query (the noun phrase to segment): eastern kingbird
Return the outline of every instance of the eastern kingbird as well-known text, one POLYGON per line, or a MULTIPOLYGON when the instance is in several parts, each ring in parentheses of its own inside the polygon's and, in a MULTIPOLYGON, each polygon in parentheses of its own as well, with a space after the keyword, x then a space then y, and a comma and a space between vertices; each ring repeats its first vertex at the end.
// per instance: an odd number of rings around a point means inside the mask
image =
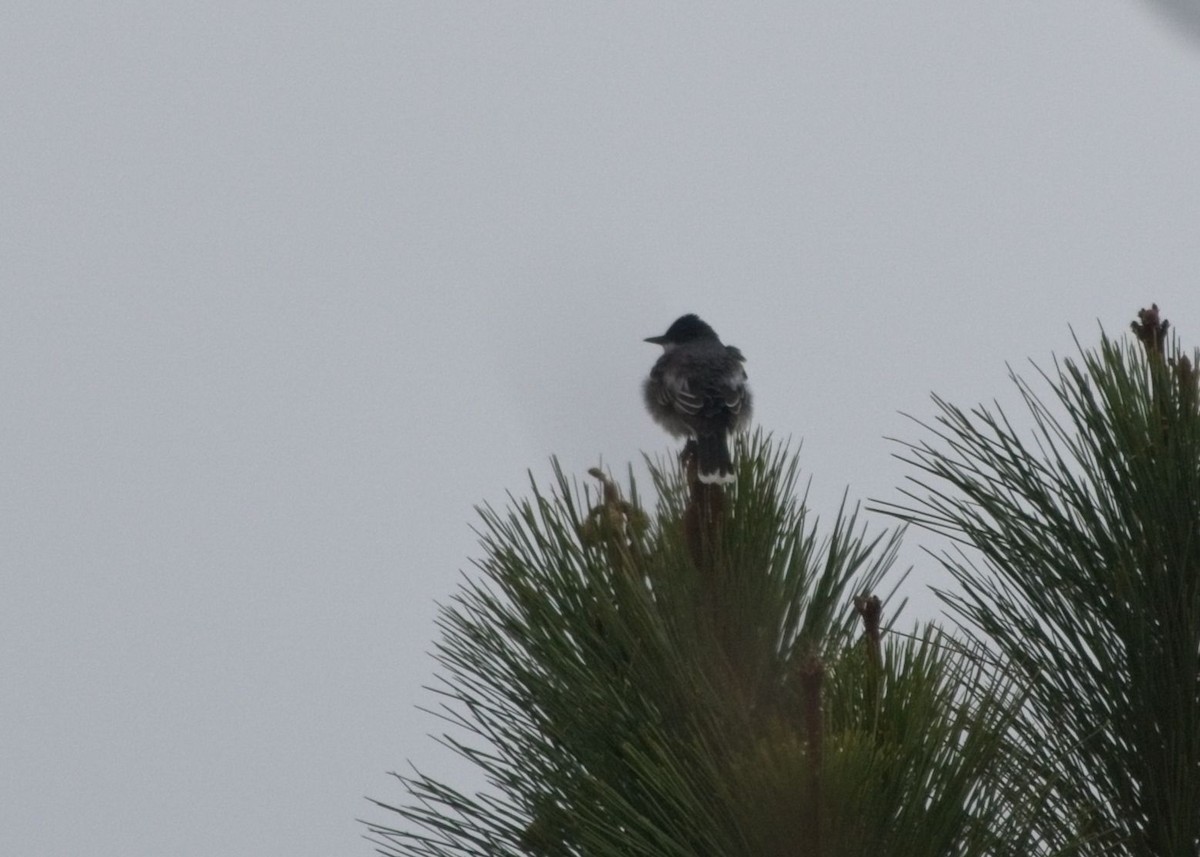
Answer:
POLYGON ((647 338, 647 342, 662 345, 664 350, 644 384, 645 403, 652 417, 674 436, 695 437, 700 481, 707 483, 728 483, 735 479, 726 435, 748 424, 751 414, 751 397, 743 364, 745 359, 739 349, 723 344, 713 329, 693 313, 678 318, 663 335, 647 338))

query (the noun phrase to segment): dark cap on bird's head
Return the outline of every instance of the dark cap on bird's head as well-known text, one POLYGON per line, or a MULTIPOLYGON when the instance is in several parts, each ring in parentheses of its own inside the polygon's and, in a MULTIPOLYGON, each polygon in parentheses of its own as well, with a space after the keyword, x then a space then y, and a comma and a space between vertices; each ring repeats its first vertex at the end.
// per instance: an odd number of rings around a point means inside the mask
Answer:
POLYGON ((719 340, 718 336, 712 328, 695 314, 687 314, 677 319, 663 335, 646 338, 644 341, 665 346, 706 339, 719 340))

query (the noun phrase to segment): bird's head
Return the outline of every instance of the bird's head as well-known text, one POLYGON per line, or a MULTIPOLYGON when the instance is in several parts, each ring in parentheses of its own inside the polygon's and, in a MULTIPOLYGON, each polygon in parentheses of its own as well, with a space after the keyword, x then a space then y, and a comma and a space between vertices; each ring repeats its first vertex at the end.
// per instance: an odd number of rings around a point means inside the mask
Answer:
POLYGON ((646 342, 662 345, 667 350, 679 345, 695 341, 708 340, 719 341, 718 336, 712 328, 695 314, 687 314, 677 319, 663 335, 646 338, 646 342))

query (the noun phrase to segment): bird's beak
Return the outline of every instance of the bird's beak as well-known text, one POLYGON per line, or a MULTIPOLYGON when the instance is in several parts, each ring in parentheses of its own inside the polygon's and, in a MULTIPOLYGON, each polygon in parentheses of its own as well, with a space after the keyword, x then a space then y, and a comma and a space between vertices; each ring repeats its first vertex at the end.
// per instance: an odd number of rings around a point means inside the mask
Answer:
POLYGON ((649 343, 661 345, 665 344, 666 336, 661 334, 660 336, 650 337, 645 339, 644 341, 649 343))

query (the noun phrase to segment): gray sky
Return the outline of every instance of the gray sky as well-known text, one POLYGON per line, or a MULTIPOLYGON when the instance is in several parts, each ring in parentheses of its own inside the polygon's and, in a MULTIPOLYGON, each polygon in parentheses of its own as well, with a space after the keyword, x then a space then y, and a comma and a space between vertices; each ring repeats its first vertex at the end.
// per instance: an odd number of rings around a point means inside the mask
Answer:
MULTIPOLYGON (((638 386, 656 351, 640 340, 695 310, 748 355, 758 424, 799 441, 820 512, 848 488, 852 500, 892 496, 904 473, 884 435, 916 435, 897 411, 930 415, 930 390, 962 404, 1011 396, 1004 363, 1072 352, 1070 325, 1090 344, 1098 321, 1114 334, 1154 299, 1189 343, 1200 343, 1200 59, 1181 0, 1165 15, 1129 0, 836 2, 720 6, 671 3, 13 4, 0 15, 0 446, 0 677, 0 853, 113 855, 370 854, 355 816, 385 819, 362 798, 403 799, 386 772, 414 759, 434 771, 459 769, 424 736, 437 724, 414 709, 431 674, 434 600, 447 598, 474 552, 472 505, 517 491, 557 453, 571 472, 671 449, 642 410, 638 386)), ((911 536, 913 619, 934 615, 919 588, 940 579, 911 536)))

